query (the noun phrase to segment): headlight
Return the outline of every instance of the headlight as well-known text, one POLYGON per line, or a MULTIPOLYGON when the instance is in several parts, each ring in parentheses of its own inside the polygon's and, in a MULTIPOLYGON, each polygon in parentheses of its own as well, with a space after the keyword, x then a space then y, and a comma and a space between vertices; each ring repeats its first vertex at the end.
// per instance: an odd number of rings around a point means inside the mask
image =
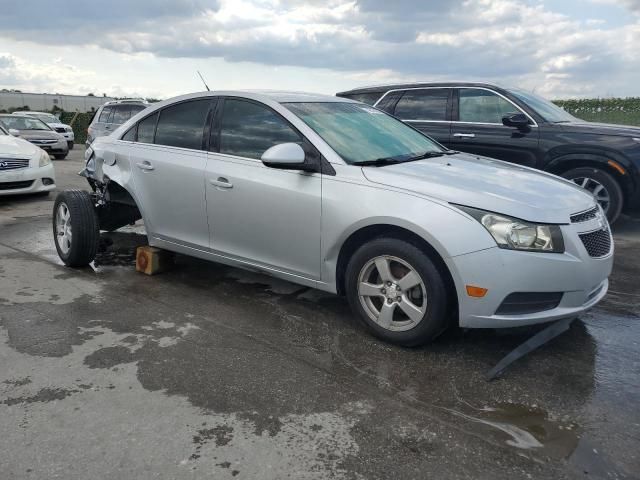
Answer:
POLYGON ((500 248, 530 251, 560 253, 564 253, 564 243, 561 230, 558 225, 536 224, 510 217, 469 207, 455 205, 470 215, 481 223, 492 236, 500 248))
POLYGON ((74 130, 70 127, 66 127, 66 131, 68 132, 72 132, 74 130))
POLYGON ((51 160, 49 155, 46 151, 42 150, 41 150, 40 154, 39 163, 39 167, 43 167, 51 163, 51 160))

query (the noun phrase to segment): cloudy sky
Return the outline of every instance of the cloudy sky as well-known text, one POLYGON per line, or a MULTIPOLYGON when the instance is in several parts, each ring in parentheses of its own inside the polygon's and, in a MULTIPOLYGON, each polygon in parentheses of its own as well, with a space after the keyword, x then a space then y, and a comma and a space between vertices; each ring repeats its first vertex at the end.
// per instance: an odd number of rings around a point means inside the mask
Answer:
POLYGON ((260 0, 112 0, 105 2, 73 0, 0 0, 0 88, 16 88, 25 91, 155 97, 163 98, 204 89, 195 72, 200 69, 212 89, 268 88, 302 90, 329 93, 364 85, 396 81, 479 80, 523 87, 553 98, 604 96, 640 96, 640 0, 260 0))

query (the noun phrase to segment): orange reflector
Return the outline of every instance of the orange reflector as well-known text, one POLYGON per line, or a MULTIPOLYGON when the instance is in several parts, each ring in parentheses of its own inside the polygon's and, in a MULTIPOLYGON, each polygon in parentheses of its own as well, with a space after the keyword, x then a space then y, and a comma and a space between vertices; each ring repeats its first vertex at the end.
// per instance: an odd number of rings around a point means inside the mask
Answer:
POLYGON ((620 165, 616 162, 612 160, 610 160, 609 159, 608 164, 622 175, 625 175, 626 173, 625 169, 620 165))
POLYGON ((468 295, 468 296, 473 297, 480 298, 485 296, 488 290, 485 288, 469 285, 466 286, 466 291, 468 295))

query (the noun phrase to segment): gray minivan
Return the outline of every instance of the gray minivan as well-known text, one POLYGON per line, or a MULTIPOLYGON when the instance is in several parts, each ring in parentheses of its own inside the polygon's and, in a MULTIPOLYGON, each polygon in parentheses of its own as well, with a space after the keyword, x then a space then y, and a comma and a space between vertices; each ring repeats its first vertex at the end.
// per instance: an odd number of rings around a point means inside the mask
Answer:
POLYGON ((108 135, 133 116, 147 107, 149 103, 143 100, 133 99, 126 99, 107 102, 98 109, 91 122, 88 128, 87 133, 86 145, 89 146, 96 138, 108 135))

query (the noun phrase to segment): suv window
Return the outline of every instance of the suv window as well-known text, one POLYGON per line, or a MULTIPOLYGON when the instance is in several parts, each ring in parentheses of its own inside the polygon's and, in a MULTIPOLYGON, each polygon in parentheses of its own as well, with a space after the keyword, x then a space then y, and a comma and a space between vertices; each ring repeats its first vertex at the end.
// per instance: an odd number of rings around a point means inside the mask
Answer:
POLYGON ((130 117, 130 106, 126 105, 113 106, 114 112, 112 123, 117 124, 122 124, 126 122, 130 117))
POLYGON ((502 116, 518 111, 518 109, 511 103, 495 93, 487 90, 477 89, 468 89, 464 88, 459 90, 459 121, 464 122, 489 123, 502 124, 502 116))
POLYGON ((211 102, 210 98, 201 100, 189 101, 164 108, 161 112, 159 120, 157 125, 154 144, 201 150, 202 146, 203 134, 207 115, 211 102))
POLYGON ((109 117, 112 111, 112 107, 104 107, 100 114, 99 119, 98 117, 98 122, 104 122, 104 123, 108 122, 109 117))
POLYGON ((137 141, 143 143, 153 143, 156 124, 158 116, 158 112, 157 112, 142 120, 138 124, 137 137, 137 141))
POLYGON ((396 106, 394 115, 404 120, 421 120, 444 121, 448 119, 446 114, 449 90, 445 88, 440 88, 436 89, 427 89, 409 90, 405 91, 396 106))
POLYGON ((278 144, 291 142, 298 143, 302 141, 301 136, 280 116, 267 107, 243 100, 225 99, 221 123, 220 138, 220 152, 243 157, 259 159, 268 148, 278 144))

